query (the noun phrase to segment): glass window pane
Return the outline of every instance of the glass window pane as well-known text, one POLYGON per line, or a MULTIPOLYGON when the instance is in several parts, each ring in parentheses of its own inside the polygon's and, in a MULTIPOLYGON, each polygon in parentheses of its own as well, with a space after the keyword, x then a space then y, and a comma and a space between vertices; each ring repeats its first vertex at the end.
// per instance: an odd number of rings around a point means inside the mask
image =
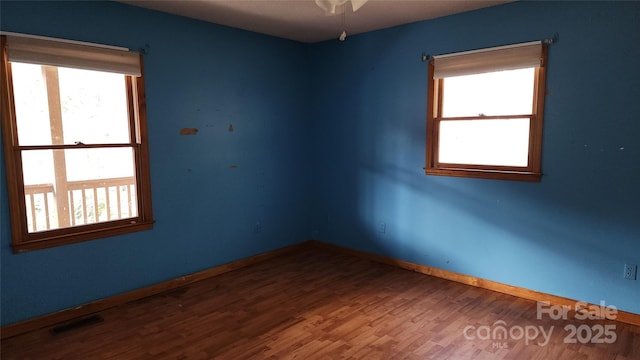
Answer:
POLYGON ((68 149, 64 151, 66 161, 67 177, 69 181, 75 181, 124 177, 133 177, 135 173, 134 168, 134 161, 133 150, 127 146, 120 148, 102 148, 80 149, 68 149))
POLYGON ((463 76, 444 78, 442 117, 451 117, 479 116, 484 115, 491 116, 532 114, 535 68, 521 69, 463 76))
POLYGON ((498 120, 463 120, 441 121, 439 132, 439 163, 483 165, 512 166, 524 167, 528 166, 529 128, 530 118, 498 120))
POLYGON ((127 148, 74 149, 58 150, 27 150, 22 152, 25 199, 29 232, 61 228, 127 218, 136 217, 138 213, 133 149, 127 148))
POLYGON ((77 142, 88 144, 111 143, 129 143, 129 127, 125 75, 59 67, 48 67, 29 64, 11 63, 14 86, 14 96, 16 107, 16 118, 20 145, 73 144, 77 142))
POLYGON ((64 142, 69 145, 79 141, 86 144, 107 143, 129 143, 129 126, 125 76, 121 74, 66 68, 59 68, 60 94, 63 114, 64 142))
POLYGON ((28 64, 12 63, 11 66, 13 81, 14 98, 18 136, 20 145, 52 145, 51 137, 46 84, 42 75, 41 66, 28 64))

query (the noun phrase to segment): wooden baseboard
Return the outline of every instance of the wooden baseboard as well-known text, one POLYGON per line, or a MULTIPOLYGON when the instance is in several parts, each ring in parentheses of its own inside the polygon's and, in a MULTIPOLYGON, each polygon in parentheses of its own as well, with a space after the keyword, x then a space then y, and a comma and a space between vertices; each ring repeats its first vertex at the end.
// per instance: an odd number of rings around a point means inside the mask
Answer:
POLYGON ((113 307, 178 288, 199 281, 260 262, 295 251, 303 247, 309 246, 309 241, 260 254, 183 276, 167 281, 88 303, 67 309, 11 324, 4 326, 0 329, 0 338, 3 339, 46 327, 105 310, 113 307))
MULTIPOLYGON (((552 305, 568 306, 574 308, 578 301, 573 299, 553 295, 493 281, 431 267, 389 257, 366 252, 333 244, 312 240, 308 244, 337 252, 353 255, 373 261, 440 278, 465 284, 502 293, 530 300, 541 302, 548 302, 552 305)), ((616 321, 630 324, 640 326, 640 314, 617 310, 616 321)), ((590 309, 592 305, 594 308, 599 306, 598 304, 588 304, 584 307, 590 309)))
MULTIPOLYGON (((416 272, 486 289, 535 301, 546 301, 553 305, 563 305, 573 307, 577 301, 572 299, 539 292, 484 279, 388 257, 315 240, 311 240, 218 266, 153 285, 60 311, 4 326, 0 330, 0 338, 4 339, 31 331, 43 328, 95 313, 136 300, 166 292, 199 281, 257 263, 307 247, 314 246, 330 250, 336 252, 349 254, 373 261, 390 265, 416 272)), ((640 326, 640 314, 618 310, 616 321, 640 326)))

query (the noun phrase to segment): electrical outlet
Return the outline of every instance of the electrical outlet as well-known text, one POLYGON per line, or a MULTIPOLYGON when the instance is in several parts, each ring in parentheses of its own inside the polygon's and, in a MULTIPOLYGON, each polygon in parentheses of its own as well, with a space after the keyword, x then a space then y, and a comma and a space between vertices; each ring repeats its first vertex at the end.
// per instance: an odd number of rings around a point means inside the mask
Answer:
POLYGON ((263 228, 261 223, 259 222, 258 221, 255 225, 254 230, 255 233, 261 233, 263 228))
POLYGON ((383 235, 386 231, 386 224, 383 222, 381 222, 378 227, 378 231, 379 233, 383 233, 383 235))
POLYGON ((637 269, 637 265, 635 264, 625 264, 624 271, 624 278, 630 280, 636 280, 637 269))

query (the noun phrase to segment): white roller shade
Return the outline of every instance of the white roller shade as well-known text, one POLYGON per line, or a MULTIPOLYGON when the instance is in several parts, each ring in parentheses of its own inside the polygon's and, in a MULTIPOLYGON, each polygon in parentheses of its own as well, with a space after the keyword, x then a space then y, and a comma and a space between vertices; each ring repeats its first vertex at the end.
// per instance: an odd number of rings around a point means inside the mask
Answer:
POLYGON ((469 51, 444 55, 434 56, 434 78, 441 78, 475 74, 540 66, 542 57, 542 41, 534 42, 469 51))
POLYGON ((137 76, 141 76, 140 58, 139 54, 120 48, 104 46, 95 46, 84 43, 28 36, 7 35, 7 52, 9 61, 83 69, 118 73, 137 76))

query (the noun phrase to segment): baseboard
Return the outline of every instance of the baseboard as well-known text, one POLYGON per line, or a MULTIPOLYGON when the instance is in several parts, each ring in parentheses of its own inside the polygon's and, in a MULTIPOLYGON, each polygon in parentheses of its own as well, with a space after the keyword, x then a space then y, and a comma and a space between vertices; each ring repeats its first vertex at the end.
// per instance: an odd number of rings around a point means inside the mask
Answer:
POLYGON ((183 276, 167 281, 88 303, 67 309, 11 324, 4 326, 0 329, 0 338, 3 339, 64 322, 73 319, 91 314, 130 302, 178 288, 199 281, 260 262, 295 251, 303 247, 309 246, 309 241, 297 244, 260 254, 183 276))
MULTIPOLYGON (((555 305, 564 305, 573 307, 577 301, 572 299, 553 295, 509 285, 493 281, 418 264, 406 261, 315 240, 312 240, 271 251, 211 268, 139 289, 95 301, 60 311, 4 326, 0 330, 0 338, 4 339, 95 313, 133 301, 165 292, 199 281, 292 252, 310 246, 314 246, 340 253, 350 254, 358 257, 428 275, 535 301, 545 301, 555 305)), ((618 310, 616 321, 640 326, 640 314, 618 310)))
MULTIPOLYGON (((337 252, 344 253, 367 259, 373 261, 440 278, 465 284, 502 293, 530 300, 542 302, 548 302, 552 305, 569 306, 573 309, 578 301, 576 300, 540 292, 467 275, 418 264, 385 256, 370 253, 363 251, 323 242, 315 240, 311 240, 308 244, 337 252)), ((618 310, 616 320, 617 321, 633 325, 640 326, 640 314, 618 310)), ((587 304, 585 308, 592 308, 588 305, 599 306, 599 304, 587 304)))

